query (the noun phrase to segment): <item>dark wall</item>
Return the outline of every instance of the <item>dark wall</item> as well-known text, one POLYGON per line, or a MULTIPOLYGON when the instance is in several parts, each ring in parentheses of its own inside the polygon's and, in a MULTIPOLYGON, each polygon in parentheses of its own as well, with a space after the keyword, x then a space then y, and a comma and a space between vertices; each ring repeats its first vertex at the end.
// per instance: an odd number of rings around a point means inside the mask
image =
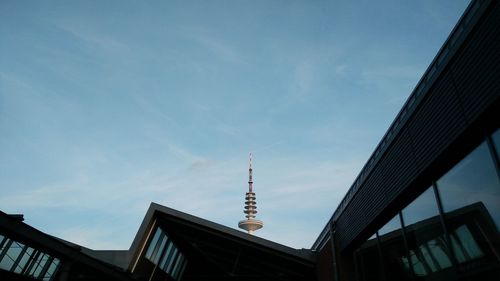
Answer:
POLYGON ((316 266, 317 274, 317 280, 320 281, 331 281, 334 273, 333 269, 332 248, 327 245, 330 245, 330 241, 329 239, 325 247, 320 251, 319 252, 317 258, 317 268, 316 266))

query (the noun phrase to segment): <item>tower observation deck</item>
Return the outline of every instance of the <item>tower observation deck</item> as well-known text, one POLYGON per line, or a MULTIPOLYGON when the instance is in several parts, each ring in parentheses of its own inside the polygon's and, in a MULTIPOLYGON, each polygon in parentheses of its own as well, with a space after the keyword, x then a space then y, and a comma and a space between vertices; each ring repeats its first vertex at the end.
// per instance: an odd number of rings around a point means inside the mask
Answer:
POLYGON ((250 154, 249 167, 249 180, 248 182, 249 186, 249 190, 245 196, 245 203, 244 212, 247 219, 243 220, 238 223, 238 227, 247 231, 249 234, 253 234, 253 232, 263 227, 263 222, 255 219, 256 213, 257 213, 256 198, 255 194, 253 191, 252 167, 252 154, 250 154))

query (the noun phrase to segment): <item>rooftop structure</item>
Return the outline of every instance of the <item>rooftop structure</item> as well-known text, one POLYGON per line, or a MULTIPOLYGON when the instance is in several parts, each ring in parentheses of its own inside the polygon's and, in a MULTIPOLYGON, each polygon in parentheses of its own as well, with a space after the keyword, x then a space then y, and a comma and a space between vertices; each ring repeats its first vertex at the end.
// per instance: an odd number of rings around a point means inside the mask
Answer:
MULTIPOLYGON (((44 233, 25 223, 22 215, 9 215, 0 211, 0 280, 64 280, 183 281, 212 280, 265 281, 269 280, 306 281, 351 281, 432 280, 457 281, 476 280, 497 281, 500 274, 500 117, 500 0, 473 0, 392 124, 310 249, 295 249, 153 203, 149 208, 130 248, 126 250, 95 251, 44 233)), ((255 218, 255 196, 253 192, 252 167, 250 163, 246 213, 247 221, 255 218)))

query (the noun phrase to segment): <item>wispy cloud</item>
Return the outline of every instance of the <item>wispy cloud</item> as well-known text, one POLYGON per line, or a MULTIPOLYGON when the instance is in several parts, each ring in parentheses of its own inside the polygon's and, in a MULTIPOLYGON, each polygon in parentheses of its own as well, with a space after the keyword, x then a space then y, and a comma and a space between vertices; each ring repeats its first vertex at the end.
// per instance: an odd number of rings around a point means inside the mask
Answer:
POLYGON ((75 25, 64 23, 56 23, 55 26, 92 47, 98 48, 102 51, 105 51, 109 54, 116 53, 122 53, 126 52, 130 54, 131 49, 128 45, 115 38, 114 36, 93 30, 83 27, 79 27, 75 25))
POLYGON ((316 66, 315 62, 310 59, 308 59, 299 63, 295 68, 293 81, 294 81, 291 91, 298 98, 302 99, 306 97, 310 92, 313 85, 315 76, 316 66))
POLYGON ((422 65, 395 65, 375 66, 377 65, 364 68, 360 71, 360 76, 358 83, 372 89, 372 91, 377 91, 385 96, 388 103, 397 104, 398 106, 402 104, 418 81, 425 69, 422 65))
POLYGON ((243 63, 244 61, 242 55, 237 52, 235 48, 231 46, 227 43, 222 41, 211 37, 201 36, 196 39, 211 51, 220 58, 226 61, 233 63, 243 63))
POLYGON ((212 54, 223 61, 235 64, 240 64, 245 63, 244 57, 236 47, 232 44, 226 40, 218 37, 211 32, 205 29, 198 27, 185 27, 184 30, 185 37, 195 42, 212 53, 212 54))
MULTIPOLYGON (((128 247, 126 241, 121 241, 119 245, 112 241, 113 235, 122 230, 120 225, 127 224, 131 217, 140 218, 148 205, 152 201, 220 223, 236 228, 237 221, 243 219, 243 197, 246 187, 247 168, 244 160, 235 158, 215 162, 205 161, 195 162, 191 168, 175 170, 163 169, 159 167, 145 167, 127 176, 123 181, 111 181, 103 179, 81 176, 63 183, 18 192, 0 197, 0 205, 7 210, 36 210, 66 208, 72 209, 71 215, 93 211, 99 212, 101 216, 92 219, 96 225, 88 225, 81 229, 73 227, 64 232, 59 229, 46 229, 50 233, 59 235, 64 239, 79 243, 91 248, 109 248, 108 246, 128 247), (109 222, 106 229, 100 230, 99 222, 109 216, 114 217, 113 222, 109 222)), ((307 162, 294 158, 288 159, 272 160, 266 163, 259 162, 255 168, 257 174, 256 187, 260 211, 259 215, 266 223, 266 231, 262 232, 262 237, 286 244, 304 247, 308 247, 317 234, 317 229, 305 231, 317 223, 317 212, 324 213, 321 218, 327 217, 336 201, 345 191, 355 173, 350 169, 357 164, 345 165, 319 162, 311 166, 307 162), (280 221, 280 214, 292 211, 302 215, 294 219, 294 223, 287 226, 271 223, 280 221), (300 227, 304 230, 287 237, 281 235, 300 227), (308 200, 304 200, 304 194, 308 194, 308 200), (298 239, 303 242, 296 245, 298 239)), ((55 219, 71 216, 63 214, 53 214, 55 219)), ((131 237, 137 229, 129 229, 127 237, 131 237)))

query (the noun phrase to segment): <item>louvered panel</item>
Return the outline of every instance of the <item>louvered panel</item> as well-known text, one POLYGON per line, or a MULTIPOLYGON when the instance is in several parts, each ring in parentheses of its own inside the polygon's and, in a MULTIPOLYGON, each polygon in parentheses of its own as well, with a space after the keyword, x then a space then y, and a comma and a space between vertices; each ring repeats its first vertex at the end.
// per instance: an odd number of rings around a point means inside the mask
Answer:
POLYGON ((339 242, 342 247, 351 240, 353 233, 358 233, 364 229, 371 220, 374 213, 379 213, 386 204, 386 200, 384 192, 380 189, 385 181, 383 174, 380 170, 380 167, 375 167, 371 174, 366 180, 362 190, 355 196, 346 210, 345 215, 340 218, 337 223, 339 230, 342 226, 346 231, 339 232, 339 242))
POLYGON ((405 188, 416 175, 415 159, 413 152, 413 147, 406 131, 403 131, 398 137, 392 149, 389 150, 387 154, 387 160, 384 164, 385 168, 386 182, 386 197, 389 202, 405 188))
POLYGON ((449 73, 445 73, 436 84, 428 95, 427 99, 415 113, 408 128, 411 134, 414 138, 413 141, 415 152, 417 166, 424 167, 428 166, 430 161, 436 157, 465 127, 466 125, 462 110, 454 92, 454 88, 449 73))
POLYGON ((452 62, 452 70, 457 89, 467 120, 472 121, 490 104, 494 101, 500 89, 500 8, 498 4, 489 17, 482 22, 478 28, 478 32, 473 35, 463 46, 463 52, 452 62))

